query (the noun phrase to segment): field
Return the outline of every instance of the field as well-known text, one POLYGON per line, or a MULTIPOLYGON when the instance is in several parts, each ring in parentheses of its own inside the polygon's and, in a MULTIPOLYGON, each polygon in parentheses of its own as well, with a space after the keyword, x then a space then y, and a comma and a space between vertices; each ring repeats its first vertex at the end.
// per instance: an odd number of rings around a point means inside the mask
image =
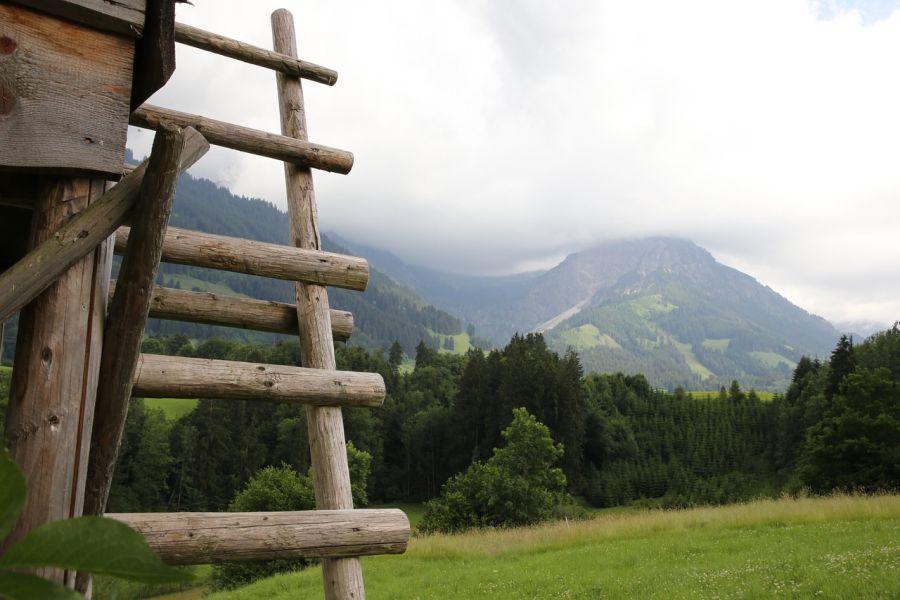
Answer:
MULTIPOLYGON (((853 497, 837 496, 828 498, 765 500, 736 506, 675 511, 610 511, 586 522, 559 523, 535 528, 413 538, 405 555, 363 558, 367 592, 373 598, 445 599, 466 598, 516 599, 527 598, 724 598, 766 597, 885 598, 900 595, 900 496, 853 497)), ((208 595, 209 600, 322 598, 320 569, 274 577, 233 592, 208 595)))
POLYGON ((159 398, 146 398, 144 401, 146 408, 161 409, 164 413, 168 421, 175 421, 194 410, 198 403, 197 399, 159 398))

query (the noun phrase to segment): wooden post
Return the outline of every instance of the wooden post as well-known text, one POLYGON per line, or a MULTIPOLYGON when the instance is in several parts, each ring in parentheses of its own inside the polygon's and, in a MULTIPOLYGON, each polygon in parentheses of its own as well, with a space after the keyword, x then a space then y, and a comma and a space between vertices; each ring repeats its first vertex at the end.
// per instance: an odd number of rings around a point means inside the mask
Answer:
MULTIPOLYGON (((31 529, 45 522, 78 516, 82 513, 84 485, 102 339, 112 255, 112 239, 107 239, 94 251, 73 265, 21 312, 7 421, 7 434, 13 459, 24 472, 29 488, 28 500, 18 522, 3 544, 9 546, 31 529)), ((99 180, 48 177, 42 180, 35 204, 30 244, 33 248, 48 239, 76 213, 103 194, 107 182, 99 180)), ((62 571, 45 569, 40 574, 59 582, 65 579, 62 571)))
MULTIPOLYGON (((341 409, 336 407, 307 407, 308 433, 313 468, 317 509, 352 509, 352 499, 341 409)), ((331 330, 327 289, 318 285, 296 283, 296 292, 302 363, 308 368, 335 369, 335 359, 331 330)), ((286 162, 285 167, 288 206, 293 243, 299 247, 311 249, 321 248, 311 169, 286 162)), ((359 558, 323 559, 325 598, 337 600, 366 598, 359 558)), ((302 140, 308 139, 301 80, 277 72, 277 78, 282 134, 302 140)), ((272 13, 274 51, 293 57, 298 57, 292 17, 289 11, 282 9, 272 13)))
MULTIPOLYGON (((61 224, 55 232, 36 246, 12 267, 0 275, 0 319, 8 318, 17 310, 32 300, 70 266, 94 250, 99 243, 109 237, 129 216, 140 191, 147 164, 142 164, 123 179, 111 190, 75 216, 61 224)), ((205 154, 209 146, 200 134, 188 129, 186 136, 187 143, 180 169, 185 170, 205 154)))
POLYGON ((178 127, 165 125, 157 133, 140 191, 140 198, 134 212, 132 237, 125 254, 108 316, 109 322, 105 332, 86 487, 84 514, 99 515, 104 512, 123 431, 152 290, 159 266, 162 244, 174 198, 180 160, 185 140, 183 131, 178 127))

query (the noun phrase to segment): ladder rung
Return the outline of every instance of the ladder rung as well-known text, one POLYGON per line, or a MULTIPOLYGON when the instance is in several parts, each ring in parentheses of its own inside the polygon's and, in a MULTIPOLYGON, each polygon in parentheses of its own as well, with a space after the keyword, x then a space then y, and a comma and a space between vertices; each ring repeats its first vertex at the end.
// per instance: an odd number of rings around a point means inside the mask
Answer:
MULTIPOLYGON (((338 254, 205 233, 177 228, 169 227, 163 244, 162 261, 248 274, 272 278, 345 288, 361 291, 365 289, 368 281, 368 264, 365 259, 338 254)), ((117 231, 115 246, 116 253, 121 254, 127 244, 129 229, 124 226, 117 231)))
POLYGON ((217 54, 273 70, 289 75, 306 79, 329 85, 335 85, 338 75, 336 71, 282 54, 261 48, 236 40, 181 23, 175 23, 175 41, 187 45, 217 54))
MULTIPOLYGON (((154 318, 232 327, 261 331, 296 335, 299 327, 295 305, 279 302, 244 298, 207 292, 197 292, 156 286, 151 294, 149 317, 154 318)), ((331 309, 330 316, 333 339, 337 341, 346 341, 351 337, 353 326, 353 316, 351 312, 331 309)), ((114 290, 114 281, 110 291, 110 298, 114 290)))
POLYGON ((385 395, 384 382, 380 374, 315 369, 299 367, 220 360, 141 354, 138 361, 132 394, 138 397, 207 398, 230 400, 258 400, 326 406, 354 406, 377 407, 382 405, 385 395))
POLYGON ((345 174, 349 172, 353 165, 353 154, 350 152, 271 133, 160 107, 144 104, 131 114, 130 125, 157 130, 161 122, 166 121, 185 127, 193 127, 199 132, 212 144, 322 170, 345 174))
POLYGON ((409 537, 409 521, 402 511, 395 509, 365 509, 361 510, 333 510, 282 512, 224 513, 123 513, 105 515, 126 524, 142 534, 151 548, 163 562, 170 564, 205 564, 213 562, 282 559, 309 557, 340 557, 404 553, 409 537))

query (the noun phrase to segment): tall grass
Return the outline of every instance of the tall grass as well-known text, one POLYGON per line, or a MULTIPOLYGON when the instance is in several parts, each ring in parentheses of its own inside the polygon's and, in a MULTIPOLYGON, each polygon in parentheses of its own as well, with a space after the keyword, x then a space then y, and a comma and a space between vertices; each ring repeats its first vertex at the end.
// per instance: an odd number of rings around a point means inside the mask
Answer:
MULTIPOLYGON (((529 528, 414 537, 405 555, 363 558, 367 590, 371 598, 511 598, 726 598, 774 596, 848 598, 900 597, 900 495, 863 497, 841 496, 756 501, 732 506, 683 510, 655 510, 605 513, 589 521, 571 521, 529 528)), ((313 598, 322 597, 321 574, 317 568, 303 572, 279 576, 227 594, 214 594, 209 600, 313 598)))

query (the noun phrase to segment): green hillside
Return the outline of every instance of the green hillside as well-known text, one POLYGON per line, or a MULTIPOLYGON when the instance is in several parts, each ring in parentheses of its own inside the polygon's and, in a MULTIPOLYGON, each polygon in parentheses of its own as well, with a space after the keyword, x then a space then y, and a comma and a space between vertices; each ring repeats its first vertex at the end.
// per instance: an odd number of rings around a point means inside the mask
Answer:
MULTIPOLYGON (((363 558, 367 593, 374 598, 429 599, 485 598, 498 599, 542 598, 737 598, 760 597, 888 598, 900 596, 900 580, 896 577, 900 556, 900 496, 855 497, 840 496, 820 499, 761 501, 743 505, 675 511, 609 512, 585 522, 563 522, 527 529, 491 530, 458 535, 413 537, 405 555, 363 558)), ((321 570, 316 567, 297 573, 277 576, 237 590, 208 596, 209 600, 322 598, 321 570)))
MULTIPOLYGON (((368 289, 362 293, 333 288, 328 291, 332 308, 352 311, 354 318, 354 330, 351 343, 373 349, 387 349, 394 341, 398 341, 409 356, 420 341, 436 349, 442 348, 447 337, 454 337, 455 345, 464 349, 468 347, 468 338, 459 319, 432 306, 413 291, 399 285, 379 271, 371 268, 368 289)), ((268 202, 237 196, 209 181, 184 175, 179 181, 170 224, 176 227, 276 243, 288 243, 288 216, 268 202)), ((294 297, 291 283, 251 276, 163 263, 158 283, 165 286, 290 302, 294 297)), ((193 339, 203 339, 218 336, 250 342, 273 341, 279 338, 275 335, 221 327, 156 320, 150 320, 148 332, 158 335, 184 334, 193 339)), ((348 252, 325 237, 322 242, 326 250, 344 253, 348 252)))

